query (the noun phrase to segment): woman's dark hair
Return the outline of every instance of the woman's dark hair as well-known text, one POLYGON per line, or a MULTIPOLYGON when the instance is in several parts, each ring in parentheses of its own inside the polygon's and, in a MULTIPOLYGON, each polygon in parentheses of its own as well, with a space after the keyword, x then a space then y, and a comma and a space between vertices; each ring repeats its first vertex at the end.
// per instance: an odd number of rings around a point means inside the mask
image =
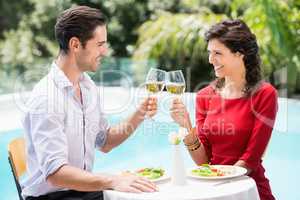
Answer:
MULTIPOLYGON (((216 39, 226 46, 233 53, 239 52, 244 55, 243 60, 245 65, 246 71, 246 84, 244 89, 244 93, 248 95, 254 90, 262 78, 261 73, 261 68, 260 66, 261 62, 259 54, 259 48, 256 40, 256 36, 251 32, 249 28, 242 20, 238 19, 234 20, 225 20, 212 26, 205 34, 205 39, 207 42, 213 39, 216 39)), ((224 87, 225 79, 223 78, 218 78, 214 83, 215 89, 220 89, 224 87)))
POLYGON ((55 36, 59 44, 60 50, 64 53, 68 53, 69 48, 68 46, 69 40, 73 37, 77 37, 80 41, 83 47, 85 47, 86 42, 93 37, 93 34, 97 26, 102 26, 106 24, 106 18, 101 12, 101 11, 95 8, 91 8, 87 6, 77 6, 68 9, 63 12, 57 19, 55 27, 55 36))

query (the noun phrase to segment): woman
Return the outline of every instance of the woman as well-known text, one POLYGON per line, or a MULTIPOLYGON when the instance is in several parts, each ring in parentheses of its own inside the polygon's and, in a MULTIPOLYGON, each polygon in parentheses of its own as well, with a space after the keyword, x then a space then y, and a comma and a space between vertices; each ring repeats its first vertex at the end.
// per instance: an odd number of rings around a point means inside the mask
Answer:
POLYGON ((256 182, 261 200, 271 200, 275 199, 272 194, 268 180, 264 174, 265 171, 262 165, 262 157, 270 139, 277 111, 277 94, 275 89, 269 84, 262 81, 257 41, 255 36, 244 22, 240 20, 226 20, 211 27, 205 35, 206 40, 208 43, 209 63, 213 65, 216 77, 215 81, 197 93, 196 102, 196 128, 192 127, 188 112, 182 102, 178 100, 174 100, 171 110, 171 116, 177 123, 188 130, 189 134, 185 137, 184 142, 191 156, 197 165, 205 163, 215 164, 234 165, 243 167, 248 170, 248 175, 252 177, 256 182))

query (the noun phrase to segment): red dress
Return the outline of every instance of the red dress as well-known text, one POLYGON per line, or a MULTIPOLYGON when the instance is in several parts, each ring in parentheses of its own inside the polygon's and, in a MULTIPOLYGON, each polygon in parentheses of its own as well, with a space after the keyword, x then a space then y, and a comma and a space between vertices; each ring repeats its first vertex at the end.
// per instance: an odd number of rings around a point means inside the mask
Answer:
POLYGON ((277 92, 269 83, 262 83, 259 89, 249 97, 244 97, 233 99, 224 99, 214 90, 212 86, 208 86, 197 93, 196 102, 196 124, 198 136, 206 151, 210 164, 218 164, 233 165, 239 160, 243 160, 252 171, 249 176, 253 178, 256 182, 261 200, 274 200, 268 180, 264 174, 265 170, 262 164, 262 157, 270 139, 277 111, 277 92))

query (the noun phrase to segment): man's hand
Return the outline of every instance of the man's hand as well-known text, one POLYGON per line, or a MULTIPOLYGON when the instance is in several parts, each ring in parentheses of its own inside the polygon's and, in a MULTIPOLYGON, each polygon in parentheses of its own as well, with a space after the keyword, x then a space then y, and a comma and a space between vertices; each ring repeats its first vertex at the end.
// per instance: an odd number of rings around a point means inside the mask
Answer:
POLYGON ((138 110, 142 115, 144 117, 146 115, 150 117, 154 116, 157 112, 157 98, 152 96, 153 97, 149 97, 144 100, 138 109, 138 110))
POLYGON ((99 191, 103 190, 112 189, 125 192, 133 192, 137 193, 144 192, 153 192, 157 191, 156 185, 147 179, 133 175, 134 174, 121 175, 117 176, 108 174, 93 174, 87 171, 68 165, 63 165, 55 172, 47 177, 47 181, 54 186, 62 188, 68 188, 73 190, 82 191, 99 191))
POLYGON ((115 190, 123 192, 130 192, 134 193, 149 192, 154 192, 158 191, 158 190, 155 184, 149 180, 145 178, 136 176, 137 175, 129 174, 125 174, 127 175, 122 175, 116 176, 113 178, 112 185, 112 189, 115 190))
POLYGON ((187 111, 186 107, 180 99, 176 98, 175 100, 174 98, 172 105, 170 109, 170 114, 174 121, 180 125, 180 126, 189 129, 187 130, 191 130, 192 128, 192 127, 188 111, 187 111))

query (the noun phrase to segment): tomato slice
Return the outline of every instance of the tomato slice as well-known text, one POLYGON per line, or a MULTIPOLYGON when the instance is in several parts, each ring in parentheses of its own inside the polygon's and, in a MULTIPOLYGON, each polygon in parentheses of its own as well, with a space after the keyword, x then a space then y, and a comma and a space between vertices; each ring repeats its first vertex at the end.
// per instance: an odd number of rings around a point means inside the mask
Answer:
POLYGON ((211 167, 211 171, 214 172, 218 172, 218 169, 212 168, 211 167))
POLYGON ((141 169, 136 172, 140 173, 146 171, 144 170, 146 169, 141 169))

